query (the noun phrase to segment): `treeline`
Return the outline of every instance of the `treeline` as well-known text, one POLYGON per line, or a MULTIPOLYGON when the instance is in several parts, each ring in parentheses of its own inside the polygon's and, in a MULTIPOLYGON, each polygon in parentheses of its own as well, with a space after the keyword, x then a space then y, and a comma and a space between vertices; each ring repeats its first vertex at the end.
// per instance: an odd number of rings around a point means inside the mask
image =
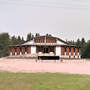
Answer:
MULTIPOLYGON (((27 37, 25 41, 24 37, 18 36, 11 36, 7 33, 1 33, 0 36, 0 57, 8 56, 9 55, 8 51, 9 53, 9 47, 8 49, 9 45, 14 45, 21 44, 27 41, 33 40, 35 36, 36 37, 41 36, 39 35, 41 34, 37 33, 34 35, 31 33, 27 34, 27 37)), ((81 40, 79 38, 76 42, 74 41, 69 41, 70 44, 76 45, 81 47, 81 52, 82 58, 90 58, 90 40, 86 41, 85 40, 83 37, 81 40)), ((48 34, 46 35, 50 35, 50 36, 52 35, 48 34)))
POLYGON ((25 41, 24 37, 18 36, 11 36, 7 33, 1 33, 0 36, 0 57, 4 57, 9 55, 9 47, 8 49, 9 45, 14 45, 21 44, 27 41, 33 40, 34 37, 37 37, 41 35, 39 33, 37 33, 34 35, 31 33, 27 34, 27 37, 25 41))
POLYGON ((80 41, 80 39, 77 39, 76 43, 75 41, 69 41, 69 43, 77 46, 81 47, 81 57, 84 58, 90 58, 90 40, 86 41, 85 40, 83 37, 80 41))

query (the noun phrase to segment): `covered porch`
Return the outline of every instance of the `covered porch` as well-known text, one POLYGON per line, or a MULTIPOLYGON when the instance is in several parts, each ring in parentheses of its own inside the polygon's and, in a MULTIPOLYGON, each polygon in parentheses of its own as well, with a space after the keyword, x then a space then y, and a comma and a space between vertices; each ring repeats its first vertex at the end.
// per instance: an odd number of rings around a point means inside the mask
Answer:
POLYGON ((36 53, 46 55, 46 56, 51 54, 55 55, 56 53, 56 46, 36 46, 36 53))

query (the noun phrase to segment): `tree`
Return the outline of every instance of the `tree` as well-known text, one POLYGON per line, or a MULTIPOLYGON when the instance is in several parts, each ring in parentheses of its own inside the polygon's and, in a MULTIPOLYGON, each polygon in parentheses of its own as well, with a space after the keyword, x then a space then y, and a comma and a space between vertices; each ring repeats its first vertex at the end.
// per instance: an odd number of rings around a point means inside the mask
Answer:
POLYGON ((18 41, 21 41, 21 37, 19 35, 18 37, 18 41))
POLYGON ((86 48, 86 42, 84 38, 82 38, 81 41, 81 46, 80 44, 81 50, 81 57, 83 57, 85 48, 86 48))
POLYGON ((3 57, 8 55, 8 48, 10 41, 9 42, 10 38, 9 40, 9 34, 7 33, 3 33, 1 34, 0 35, 0 57, 3 56, 3 57))
POLYGON ((82 55, 83 58, 90 58, 90 42, 88 42, 87 45, 86 45, 82 55))
POLYGON ((12 36, 10 42, 11 40, 11 45, 15 45, 18 44, 18 41, 16 37, 14 36, 12 36))
POLYGON ((83 38, 82 37, 81 44, 83 47, 86 43, 85 39, 83 38))
POLYGON ((79 47, 81 46, 81 42, 80 39, 77 39, 76 46, 80 46, 79 47))
POLYGON ((40 34, 38 33, 36 33, 35 37, 40 37, 40 34))
POLYGON ((19 35, 18 37, 18 44, 22 44, 24 42, 24 38, 22 36, 22 39, 19 35))
POLYGON ((52 35, 47 33, 46 36, 50 36, 51 38, 52 35))
POLYGON ((74 41, 75 40, 71 41, 65 41, 71 45, 76 45, 74 41))
POLYGON ((28 35, 27 33, 27 41, 33 40, 34 36, 34 35, 31 34, 33 33, 29 33, 28 35))
POLYGON ((22 42, 24 42, 24 38, 22 36, 22 42))
MULTIPOLYGON (((20 44, 24 42, 24 38, 19 36, 18 37, 14 36, 10 37, 8 33, 1 33, 0 36, 0 57, 3 57, 9 55, 8 50, 9 52, 9 47, 8 49, 9 45, 15 45, 20 44)), ((72 45, 80 46, 81 48, 81 52, 82 58, 90 58, 90 39, 87 43, 83 37, 80 42, 80 40, 79 38, 76 42, 72 41, 70 41, 68 42, 72 45)), ((27 34, 27 40, 33 40, 34 36, 32 33, 28 33, 30 34, 27 34)), ((35 37, 39 37, 41 35, 38 33, 36 33, 35 37)), ((46 36, 52 36, 50 34, 46 34, 46 36)))

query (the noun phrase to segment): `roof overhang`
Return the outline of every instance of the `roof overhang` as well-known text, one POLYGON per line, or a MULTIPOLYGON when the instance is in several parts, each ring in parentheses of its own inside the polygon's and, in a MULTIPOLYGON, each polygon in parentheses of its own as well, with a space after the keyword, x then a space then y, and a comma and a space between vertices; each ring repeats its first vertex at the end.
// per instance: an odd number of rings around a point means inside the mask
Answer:
POLYGON ((8 47, 21 47, 34 46, 54 46, 67 47, 75 47, 80 48, 80 47, 73 45, 62 45, 54 43, 33 43, 35 44, 25 45, 12 45, 8 47))

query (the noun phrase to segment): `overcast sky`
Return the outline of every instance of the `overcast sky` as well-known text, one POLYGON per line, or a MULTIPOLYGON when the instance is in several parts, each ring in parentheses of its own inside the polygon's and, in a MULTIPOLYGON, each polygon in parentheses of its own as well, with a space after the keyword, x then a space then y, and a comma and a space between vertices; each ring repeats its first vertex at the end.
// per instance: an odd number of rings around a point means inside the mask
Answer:
POLYGON ((26 37, 27 33, 31 32, 34 34, 37 32, 43 34, 49 33, 54 35, 55 36, 59 37, 65 40, 76 40, 76 39, 84 37, 86 40, 90 39, 90 1, 88 0, 0 0, 0 33, 4 32, 8 32, 11 35, 20 35, 26 37))

